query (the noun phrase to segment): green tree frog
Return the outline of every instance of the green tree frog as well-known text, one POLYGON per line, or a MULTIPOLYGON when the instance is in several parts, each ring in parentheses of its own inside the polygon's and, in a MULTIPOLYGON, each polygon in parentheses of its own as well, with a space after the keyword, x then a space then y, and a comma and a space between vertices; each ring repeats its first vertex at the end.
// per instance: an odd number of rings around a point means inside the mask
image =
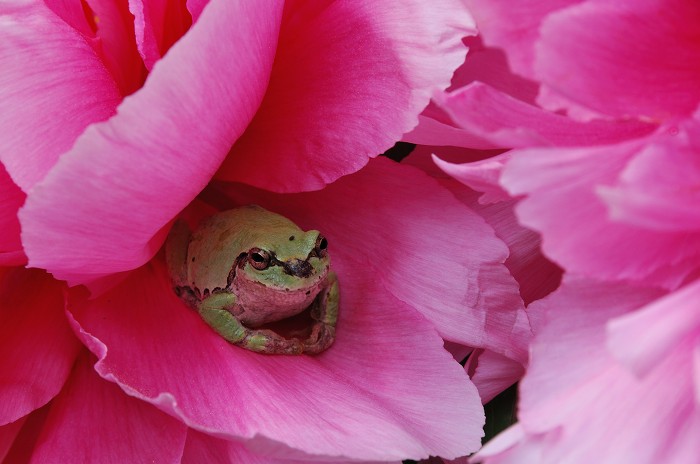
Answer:
POLYGON ((202 221, 192 233, 184 221, 176 221, 166 241, 166 261, 176 294, 189 306, 197 311, 206 323, 230 343, 255 352, 269 354, 316 354, 325 350, 334 342, 339 300, 339 289, 336 275, 331 271, 327 240, 316 230, 304 231, 288 219, 257 206, 246 206, 218 213, 202 221), (304 333, 303 337, 282 335, 267 327, 278 321, 286 320, 307 310, 311 321, 305 329, 295 333, 304 333))

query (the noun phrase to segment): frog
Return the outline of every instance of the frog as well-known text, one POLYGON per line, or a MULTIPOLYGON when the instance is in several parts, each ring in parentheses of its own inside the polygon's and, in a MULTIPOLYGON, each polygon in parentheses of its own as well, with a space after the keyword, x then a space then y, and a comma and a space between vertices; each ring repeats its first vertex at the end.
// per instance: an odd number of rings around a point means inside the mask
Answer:
POLYGON ((166 263, 175 294, 190 308, 194 309, 212 329, 231 344, 260 354, 309 355, 320 354, 334 343, 339 306, 339 287, 337 275, 331 270, 327 239, 317 230, 304 231, 293 222, 285 217, 256 205, 250 205, 219 212, 201 221, 193 231, 183 219, 175 221, 166 239, 165 250, 166 263), (268 328, 270 324, 288 319, 308 310, 310 318, 310 330, 306 330, 303 337, 282 335, 268 328))

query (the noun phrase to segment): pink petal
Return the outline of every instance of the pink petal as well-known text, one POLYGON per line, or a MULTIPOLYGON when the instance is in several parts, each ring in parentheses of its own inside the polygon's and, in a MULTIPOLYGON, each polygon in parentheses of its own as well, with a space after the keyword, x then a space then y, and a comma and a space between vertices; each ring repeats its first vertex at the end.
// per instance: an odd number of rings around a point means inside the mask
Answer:
POLYGON ((419 314, 387 292, 374 276, 356 272, 362 263, 335 260, 334 267, 341 280, 343 302, 335 345, 319 356, 264 356, 232 346, 212 331, 195 313, 184 306, 172 292, 163 266, 157 262, 133 272, 123 284, 99 298, 71 306, 84 341, 100 359, 96 367, 100 375, 121 385, 129 394, 153 403, 196 429, 232 439, 245 440, 250 449, 289 456, 289 447, 315 455, 372 460, 426 457, 430 454, 454 457, 478 449, 483 417, 477 392, 462 369, 442 347, 442 340, 419 314))
POLYGON ((559 285, 562 275, 562 269, 547 259, 541 252, 541 237, 536 233, 520 225, 515 215, 514 209, 517 201, 512 200, 487 205, 471 202, 470 206, 486 220, 494 229, 497 235, 508 246, 510 253, 505 265, 518 283, 520 288, 520 293, 526 305, 545 296, 555 290, 559 285))
POLYGON ((521 424, 517 423, 508 428, 486 444, 470 459, 469 463, 500 464, 534 464, 543 462, 541 437, 535 434, 528 434, 526 439, 526 435, 521 424))
POLYGON ((417 124, 417 116, 427 104, 433 90, 447 88, 454 69, 464 60, 465 48, 461 41, 463 36, 474 32, 471 18, 458 0, 445 0, 436 5, 416 0, 392 0, 381 2, 290 2, 286 8, 271 80, 264 100, 252 123, 233 148, 218 174, 221 179, 240 182, 278 192, 295 192, 319 189, 342 176, 356 171, 366 164, 369 158, 384 152, 417 124))
POLYGON ((13 423, 3 427, 3 429, 21 427, 19 430, 9 431, 16 434, 10 448, 6 452, 3 463, 24 463, 29 462, 35 446, 40 434, 48 414, 49 406, 47 405, 35 411, 13 423))
POLYGON ((138 51, 146 68, 150 71, 154 65, 167 51, 188 29, 192 21, 190 14, 186 10, 184 1, 148 0, 129 0, 129 10, 134 16, 134 26, 138 51))
POLYGON ((697 268, 697 258, 700 254, 700 241, 695 233, 651 230, 612 220, 609 216, 606 206, 597 193, 601 186, 614 185, 629 162, 637 156, 647 139, 605 147, 566 149, 536 149, 512 151, 500 182, 514 195, 527 195, 515 209, 523 225, 540 232, 543 238, 543 250, 548 257, 570 272, 605 279, 627 279, 674 289, 697 268))
POLYGON ((549 14, 561 8, 580 2, 582 0, 550 0, 546 1, 530 0, 514 2, 507 0, 465 0, 476 22, 485 44, 489 46, 504 49, 507 53, 510 66, 516 73, 534 79, 533 68, 535 57, 535 45, 539 37, 539 30, 541 22, 549 14))
MULTIPOLYGON (((86 16, 87 12, 86 9, 89 9, 85 2, 78 2, 70 0, 44 0, 44 2, 53 12, 74 29, 84 36, 91 39, 95 39, 95 30, 93 30, 93 26, 86 16)), ((92 41, 93 45, 97 48, 95 41, 92 41)))
POLYGON ((608 347, 615 358, 628 367, 635 373, 642 376, 647 374, 658 365, 680 345, 690 346, 700 333, 700 312, 697 307, 697 303, 700 299, 700 279, 639 310, 611 320, 608 324, 608 347))
POLYGON ((433 160, 438 167, 447 174, 465 185, 478 192, 482 192, 478 202, 485 204, 502 202, 511 200, 512 198, 508 193, 499 183, 500 176, 506 163, 511 156, 507 152, 496 156, 479 161, 469 163, 457 164, 444 161, 437 156, 433 156, 433 160))
POLYGON ((0 10, 4 24, 0 31, 0 116, 0 159, 15 183, 26 192, 48 172, 61 154, 68 150, 88 124, 106 119, 113 114, 120 97, 114 82, 102 63, 84 37, 58 17, 41 2, 26 2, 13 7, 3 6, 0 10))
POLYGON ((64 315, 63 286, 41 271, 16 268, 0 268, 0 363, 0 425, 8 424, 44 405, 57 394, 68 376, 78 350, 79 344, 69 328, 64 315))
MULTIPOLYGON (((498 237, 505 242, 509 249, 510 254, 505 264, 520 286, 520 293, 526 305, 533 301, 543 297, 555 289, 559 284, 562 273, 562 269, 550 261, 540 252, 541 238, 537 233, 520 225, 514 213, 516 202, 499 184, 501 173, 511 154, 507 152, 483 160, 460 164, 449 163, 433 155, 432 159, 439 168, 453 178, 477 192, 482 193, 476 200, 474 194, 465 188, 451 187, 452 192, 466 204, 485 219, 494 229, 498 237)), ((412 154, 408 162, 412 162, 417 155, 412 154)))
POLYGON ((607 321, 642 306, 659 295, 658 291, 618 284, 598 284, 591 281, 579 280, 566 282, 560 291, 534 305, 546 313, 549 322, 537 336, 532 348, 530 368, 521 385, 520 415, 522 430, 520 446, 503 452, 514 460, 496 460, 486 462, 527 462, 528 450, 537 449, 540 455, 536 462, 545 464, 566 462, 574 464, 596 462, 612 463, 631 462, 644 464, 662 462, 693 462, 700 449, 696 438, 700 430, 700 415, 696 409, 692 381, 692 350, 681 343, 640 380, 614 361, 605 349, 605 326, 607 321))
POLYGON ((191 15, 193 23, 197 21, 202 12, 204 8, 209 2, 209 0, 186 0, 186 6, 191 15))
POLYGON ((456 124, 475 136, 485 139, 500 147, 564 146, 601 145, 639 137, 650 133, 655 129, 655 125, 632 120, 579 122, 562 115, 549 112, 503 93, 486 84, 475 82, 465 87, 440 97, 436 102, 449 114, 456 124))
POLYGON ((696 118, 687 121, 679 128, 673 125, 650 142, 624 169, 616 186, 599 188, 598 192, 608 205, 613 219, 653 230, 676 232, 696 232, 700 230, 700 212, 697 206, 700 202, 700 159, 697 155, 700 151, 700 119, 696 118))
POLYGON ((322 191, 291 195, 281 195, 237 187, 225 190, 236 205, 255 203, 291 218, 302 227, 321 230, 331 243, 333 256, 344 259, 359 259, 366 270, 382 282, 386 289, 398 299, 420 311, 437 329, 441 336, 447 340, 474 347, 485 347, 516 359, 525 360, 525 344, 514 343, 514 327, 523 308, 516 283, 503 263, 509 254, 507 248, 480 216, 463 205, 433 179, 415 168, 398 164, 379 157, 358 173, 339 180, 322 191))
POLYGON ((281 4, 273 1, 266 9, 248 2, 234 3, 219 1, 212 3, 184 38, 175 45, 152 72, 144 87, 120 106, 118 115, 104 123, 91 126, 43 182, 33 190, 20 214, 23 241, 31 266, 49 269, 57 278, 83 283, 105 275, 135 268, 149 260, 158 249, 164 237, 164 226, 205 187, 233 142, 249 122, 261 99, 274 54, 281 4))
POLYGON ((470 376, 479 393, 482 403, 485 404, 509 387, 521 379, 526 370, 522 364, 518 362, 489 350, 483 350, 475 359, 474 374, 470 376))
POLYGON ((20 206, 24 203, 26 196, 22 191, 12 180, 3 166, 0 162, 0 190, 3 194, 0 198, 0 265, 12 265, 23 264, 19 262, 16 263, 9 259, 10 256, 15 256, 20 258, 20 262, 26 260, 22 251, 22 246, 20 238, 20 225, 17 216, 17 212, 20 206))
POLYGON ((14 442, 26 420, 26 416, 11 423, 0 427, 0 462, 10 462, 5 460, 14 442))
MULTIPOLYGON (((337 460, 329 461, 324 460, 320 461, 312 456, 306 456, 303 460, 283 458, 279 459, 254 453, 250 451, 241 443, 223 440, 189 429, 185 448, 182 460, 182 464, 198 464, 202 463, 215 464, 243 463, 248 464, 306 464, 310 462, 321 464, 332 462, 358 462, 354 461, 337 460)), ((371 462, 362 460, 362 464, 379 464, 379 462, 371 462)), ((385 460, 380 463, 389 464, 385 460)), ((400 460, 393 463, 400 464, 400 460)))
POLYGON ((496 148, 497 145, 485 139, 456 126, 452 122, 448 123, 432 118, 424 112, 418 119, 419 123, 415 128, 402 137, 402 141, 422 145, 467 147, 478 149, 489 149, 496 148))
POLYGON ((93 372, 86 354, 81 356, 66 387, 52 404, 49 414, 32 456, 32 463, 53 462, 127 463, 140 462, 179 463, 186 437, 186 427, 148 404, 127 396, 116 386, 100 378, 93 372))
MULTIPOLYGON (((513 74, 508 67, 503 50, 483 47, 479 37, 467 37, 463 42, 468 46, 469 50, 466 60, 455 72, 449 91, 463 87, 475 81, 484 82, 501 91, 527 102, 534 103, 537 94, 538 84, 513 74)), ((419 117, 419 125, 403 136, 403 140, 407 142, 424 145, 445 146, 449 145, 482 149, 494 148, 498 145, 493 143, 456 126, 449 116, 432 101, 419 117)))
POLYGON ((104 63, 112 75, 120 90, 121 95, 125 96, 134 92, 142 86, 146 74, 136 46, 136 41, 134 35, 134 19, 129 10, 127 2, 116 2, 112 0, 87 0, 86 4, 92 9, 98 42, 98 49, 104 63))
POLYGON ((700 77, 700 44, 697 37, 697 25, 700 20, 700 5, 693 1, 677 0, 644 0, 621 2, 586 2, 553 14, 544 21, 541 30, 541 41, 537 50, 536 72, 541 81, 566 98, 600 112, 614 117, 643 116, 653 119, 666 119, 673 115, 686 114, 694 111, 700 99, 700 88, 696 85, 700 77))
POLYGON ((463 65, 455 71, 449 93, 476 81, 483 83, 525 103, 535 104, 539 89, 538 83, 513 73, 507 61, 507 57, 503 49, 483 46, 483 36, 475 36, 465 38, 465 43, 469 48, 469 52, 463 65))

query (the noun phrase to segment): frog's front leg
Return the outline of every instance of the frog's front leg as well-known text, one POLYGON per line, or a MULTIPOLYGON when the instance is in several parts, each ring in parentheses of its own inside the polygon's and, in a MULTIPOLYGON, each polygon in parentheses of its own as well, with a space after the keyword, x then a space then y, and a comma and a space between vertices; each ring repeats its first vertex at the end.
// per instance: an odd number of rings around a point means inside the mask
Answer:
POLYGON ((218 334, 231 343, 252 351, 267 354, 301 354, 304 348, 301 341, 297 339, 287 339, 270 330, 252 329, 246 327, 230 312, 226 309, 234 306, 236 302, 236 296, 230 293, 224 292, 212 294, 197 304, 199 314, 218 334))
POLYGON ((334 272, 329 272, 327 278, 325 287, 314 302, 310 313, 312 318, 316 321, 313 325, 311 334, 304 342, 304 352, 311 354, 319 353, 327 349, 335 340, 335 328, 337 321, 339 302, 339 288, 337 276, 334 272))

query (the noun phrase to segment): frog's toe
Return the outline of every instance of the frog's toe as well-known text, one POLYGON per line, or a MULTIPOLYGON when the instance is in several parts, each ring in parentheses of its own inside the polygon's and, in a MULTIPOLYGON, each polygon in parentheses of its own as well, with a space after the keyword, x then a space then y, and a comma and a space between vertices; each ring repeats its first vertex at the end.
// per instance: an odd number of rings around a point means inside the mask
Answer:
POLYGON ((286 339, 269 330, 255 330, 238 344, 244 348, 256 352, 266 354, 284 354, 297 355, 302 353, 304 348, 302 342, 297 339, 286 339))
POLYGON ((322 352, 331 346, 335 338, 335 328, 331 325, 320 322, 316 322, 313 327, 311 334, 303 343, 303 352, 307 354, 316 354, 322 352))

